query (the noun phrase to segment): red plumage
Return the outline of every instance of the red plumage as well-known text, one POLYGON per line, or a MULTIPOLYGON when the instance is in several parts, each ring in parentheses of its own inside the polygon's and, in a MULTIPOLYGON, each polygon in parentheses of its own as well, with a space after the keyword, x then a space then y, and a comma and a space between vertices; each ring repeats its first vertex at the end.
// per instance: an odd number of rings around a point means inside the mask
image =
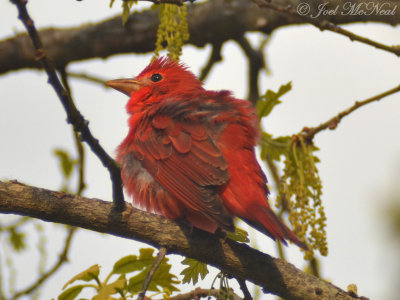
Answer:
POLYGON ((134 79, 120 79, 107 82, 108 85, 130 96, 126 108, 130 115, 128 135, 118 148, 117 161, 121 164, 123 181, 128 194, 132 196, 135 203, 149 211, 161 214, 170 219, 184 219, 196 227, 213 233, 219 227, 229 231, 234 230, 233 217, 237 216, 273 239, 277 239, 286 244, 286 239, 303 248, 307 248, 270 209, 267 198, 269 192, 266 185, 267 180, 256 160, 254 149, 259 134, 258 121, 254 109, 248 101, 236 99, 227 91, 207 91, 202 87, 202 83, 183 65, 167 58, 160 58, 153 61, 134 79))

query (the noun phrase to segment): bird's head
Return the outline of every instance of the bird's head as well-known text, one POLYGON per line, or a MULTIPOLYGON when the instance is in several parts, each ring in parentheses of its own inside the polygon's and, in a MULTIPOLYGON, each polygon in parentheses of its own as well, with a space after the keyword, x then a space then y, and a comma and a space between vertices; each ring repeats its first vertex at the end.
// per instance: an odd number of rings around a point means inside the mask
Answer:
POLYGON ((119 79, 108 81, 105 84, 131 97, 128 106, 128 111, 130 106, 146 106, 146 104, 150 104, 173 98, 177 100, 183 100, 188 97, 192 96, 203 90, 201 81, 197 79, 195 75, 187 69, 185 65, 167 57, 162 57, 152 61, 139 75, 131 79, 119 79))

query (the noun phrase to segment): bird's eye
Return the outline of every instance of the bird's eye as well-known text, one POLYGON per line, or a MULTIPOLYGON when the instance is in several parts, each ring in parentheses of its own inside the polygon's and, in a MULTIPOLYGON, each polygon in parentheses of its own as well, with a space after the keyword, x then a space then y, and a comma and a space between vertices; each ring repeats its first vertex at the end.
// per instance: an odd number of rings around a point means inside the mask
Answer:
POLYGON ((151 80, 154 82, 157 82, 161 80, 162 78, 162 77, 159 73, 155 73, 151 76, 151 80))

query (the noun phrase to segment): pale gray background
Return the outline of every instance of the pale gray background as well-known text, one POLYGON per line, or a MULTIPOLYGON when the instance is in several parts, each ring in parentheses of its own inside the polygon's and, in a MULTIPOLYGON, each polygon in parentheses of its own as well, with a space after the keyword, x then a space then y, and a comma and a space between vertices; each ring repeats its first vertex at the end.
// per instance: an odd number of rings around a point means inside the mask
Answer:
MULTIPOLYGON (((324 186, 323 200, 328 219, 329 256, 321 259, 323 277, 344 288, 351 283, 358 284, 359 294, 375 299, 388 299, 390 291, 399 290, 395 280, 399 275, 399 245, 392 240, 385 218, 391 193, 399 193, 400 157, 400 93, 361 109, 345 119, 336 130, 318 134, 314 142, 321 150, 318 155, 322 161, 319 167, 324 186)), ((280 85, 292 80, 293 88, 264 124, 267 131, 276 135, 288 135, 299 131, 305 126, 315 126, 350 106, 355 102, 380 93, 400 84, 400 61, 396 56, 350 40, 337 34, 321 31, 311 26, 300 26, 281 29, 275 32, 266 53, 272 75, 263 74, 261 80, 262 89, 278 89, 280 85)), ((61 105, 43 72, 24 70, 3 75, 0 79, 0 134, 1 138, 0 157, 0 179, 17 179, 28 184, 53 189, 59 189, 61 180, 56 159, 52 155, 53 148, 60 147, 75 151, 70 127, 65 122, 66 117, 61 105)), ((108 152, 112 154, 127 132, 125 109, 126 96, 80 80, 70 80, 76 104, 90 124, 91 130, 108 152)), ((117 259, 125 255, 138 253, 138 248, 147 246, 130 241, 81 230, 74 241, 69 263, 43 289, 41 300, 56 297, 67 280, 87 267, 97 263, 103 266, 102 271, 108 273, 117 259)), ((59 1, 30 1, 28 8, 38 28, 51 26, 62 27, 97 21, 120 12, 118 0, 111 10, 107 1, 86 0, 81 2, 69 0, 59 1)), ((214 68, 206 83, 208 89, 231 89, 238 98, 246 96, 246 78, 247 66, 242 54, 234 42, 224 45, 224 61, 214 68)), ((128 55, 71 64, 69 70, 86 72, 110 79, 136 75, 148 63, 151 55, 128 55)), ((109 200, 111 191, 108 173, 88 150, 88 165, 86 179, 89 186, 84 195, 109 200)), ((344 27, 354 32, 387 44, 400 44, 400 29, 378 24, 358 24, 344 27)), ((24 30, 17 17, 16 8, 8 1, 1 1, 0 6, 0 40, 24 30)), ((35 257, 18 255, 19 274, 17 286, 27 286, 38 268, 35 257)), ((207 58, 211 48, 199 49, 186 46, 182 58, 197 75, 207 58)), ((55 261, 63 238, 61 227, 51 229, 47 228, 49 261, 55 261)), ((276 256, 275 246, 269 239, 260 236, 256 243, 266 252, 276 256)), ((296 247, 290 246, 288 250, 290 261, 300 268, 304 265, 301 255, 296 247)), ((175 272, 179 273, 182 268, 179 257, 173 259, 175 272)), ((200 285, 208 288, 214 275, 209 275, 200 285)), ((253 33, 251 40, 256 43, 260 37, 253 33)), ((7 220, 9 216, 0 216, 0 222, 7 220)))

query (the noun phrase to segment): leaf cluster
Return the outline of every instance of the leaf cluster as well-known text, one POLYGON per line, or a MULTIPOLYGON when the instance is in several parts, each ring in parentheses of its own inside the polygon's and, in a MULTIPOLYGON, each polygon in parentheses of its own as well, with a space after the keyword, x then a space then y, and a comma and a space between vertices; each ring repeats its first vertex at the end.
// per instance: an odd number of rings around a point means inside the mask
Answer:
MULTIPOLYGON (((271 134, 263 131, 260 144, 261 152, 261 158, 272 163, 279 162, 283 156, 284 165, 283 172, 278 181, 278 188, 277 207, 281 209, 281 212, 288 211, 288 218, 299 238, 308 245, 310 250, 306 252, 305 258, 310 260, 313 256, 313 250, 318 250, 323 255, 327 255, 326 226, 326 218, 321 198, 322 194, 322 185, 316 164, 320 161, 314 153, 319 150, 312 142, 306 142, 302 134, 295 134, 291 136, 283 136, 274 138, 271 134)), ((277 92, 269 90, 265 93, 257 103, 257 111, 260 119, 267 117, 278 104, 282 103, 281 97, 291 90, 291 82, 281 86, 277 92)))
MULTIPOLYGON (((123 1, 122 2, 122 23, 124 27, 129 19, 130 11, 133 5, 137 3, 137 0, 125 0, 123 1)), ((109 6, 112 7, 115 1, 116 0, 111 0, 109 6)))
POLYGON ((300 239, 307 242, 310 250, 306 251, 305 258, 310 260, 313 256, 313 250, 318 250, 322 256, 326 256, 328 251, 326 236, 326 218, 321 198, 322 194, 322 185, 316 165, 319 161, 318 157, 313 153, 319 149, 312 144, 307 144, 301 135, 293 138, 290 149, 285 159, 281 187, 280 185, 279 195, 277 203, 281 203, 286 200, 288 205, 289 215, 289 220, 300 239))
MULTIPOLYGON (((140 292, 144 280, 155 260, 157 256, 153 256, 154 249, 148 248, 141 248, 139 256, 131 255, 121 258, 115 263, 111 272, 106 277, 104 281, 100 281, 100 265, 94 265, 73 277, 64 285, 63 289, 70 285, 79 281, 83 281, 88 283, 75 285, 71 286, 58 296, 58 300, 72 300, 77 298, 83 289, 95 289, 95 295, 92 300, 125 299, 131 299, 140 292)), ((165 298, 175 291, 180 290, 175 286, 181 282, 176 279, 176 276, 170 273, 171 266, 168 262, 168 258, 164 258, 149 285, 148 290, 163 294, 165 298)))
MULTIPOLYGON (((180 5, 165 3, 160 4, 154 4, 151 9, 158 10, 159 24, 157 32, 157 38, 155 48, 155 55, 158 56, 161 50, 166 49, 170 57, 177 61, 182 53, 182 48, 185 42, 189 40, 189 32, 187 20, 187 8, 185 4, 180 5)), ((129 18, 131 12, 132 6, 138 2, 137 0, 124 0, 122 3, 122 24, 125 26, 129 18)), ((115 0, 110 0, 110 7, 114 5, 115 0)))
POLYGON ((186 5, 179 6, 172 4, 164 3, 153 7, 158 8, 159 12, 159 18, 160 22, 157 33, 157 37, 155 53, 157 57, 160 51, 165 48, 172 59, 178 60, 182 52, 183 43, 189 39, 189 33, 187 21, 187 10, 186 5))
MULTIPOLYGON (((100 266, 96 264, 78 274, 69 280, 63 287, 64 291, 58 296, 58 300, 71 300, 75 299, 79 296, 83 289, 95 289, 95 294, 92 300, 125 299, 129 299, 140 293, 145 279, 156 258, 153 254, 155 249, 147 248, 142 248, 139 255, 129 255, 118 260, 114 265, 112 270, 106 277, 104 281, 100 281, 100 266), (88 283, 74 285, 66 289, 70 285, 78 281, 83 281, 88 283)), ((174 274, 170 272, 171 265, 168 262, 168 258, 164 258, 154 275, 147 290, 157 292, 162 294, 164 298, 168 298, 172 293, 180 290, 176 285, 181 283, 174 274)), ((192 283, 195 285, 199 280, 199 278, 204 279, 209 272, 207 265, 194 259, 186 258, 181 263, 187 266, 181 273, 183 277, 182 283, 192 283)), ((241 242, 249 242, 247 231, 237 228, 235 232, 230 234, 229 238, 241 242)), ((221 291, 230 291, 227 276, 218 275, 222 283, 221 291)), ((221 295, 221 299, 227 299, 227 298, 221 295)))

